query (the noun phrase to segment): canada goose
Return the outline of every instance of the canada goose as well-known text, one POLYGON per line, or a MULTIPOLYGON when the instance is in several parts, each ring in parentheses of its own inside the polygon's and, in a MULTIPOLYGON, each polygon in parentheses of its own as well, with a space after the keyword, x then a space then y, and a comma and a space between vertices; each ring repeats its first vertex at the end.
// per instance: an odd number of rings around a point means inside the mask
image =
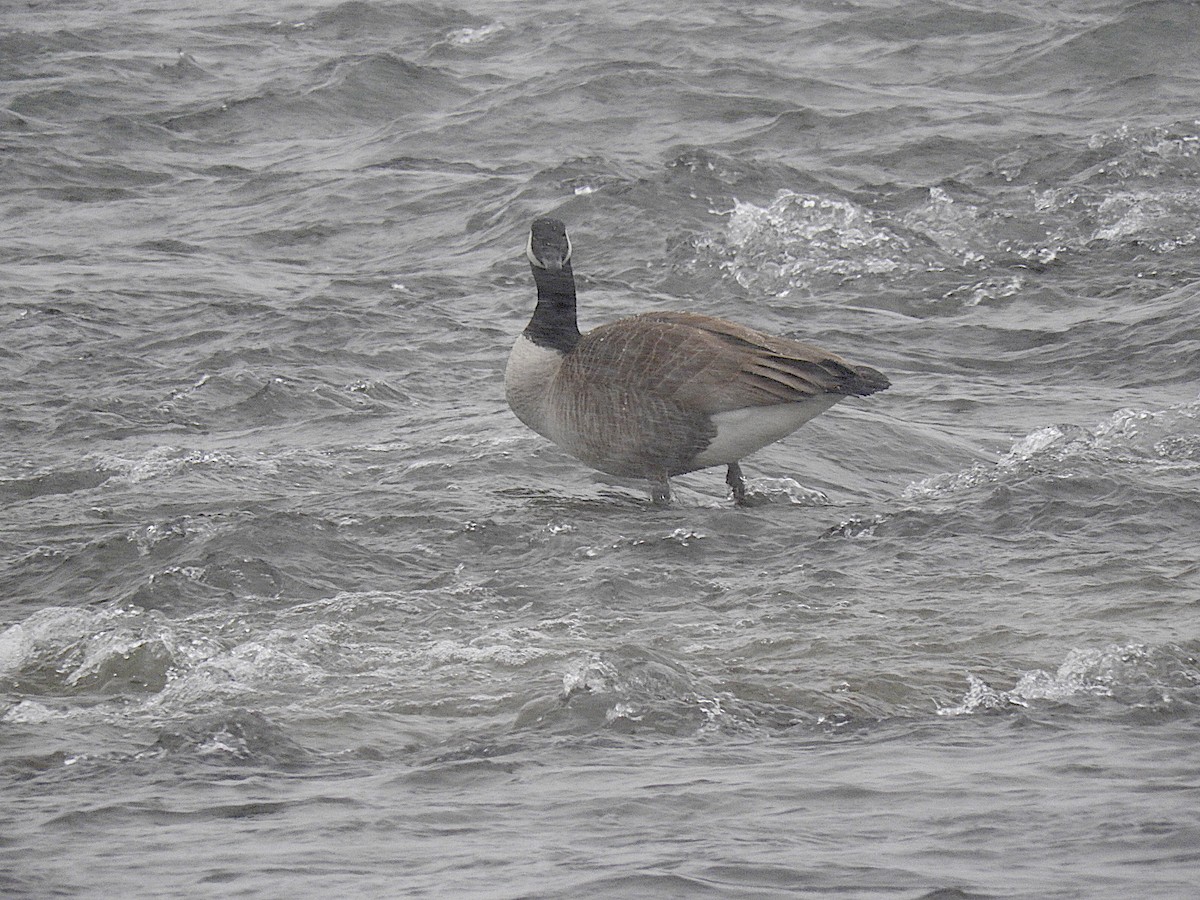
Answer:
POLYGON ((888 378, 872 368, 854 365, 813 346, 759 332, 718 318, 683 312, 653 312, 618 320, 582 335, 578 329, 571 243, 561 220, 540 217, 533 221, 526 250, 539 297, 532 318, 510 353, 505 374, 506 398, 518 419, 589 466, 614 476, 648 478, 653 502, 670 501, 669 477, 716 465, 727 465, 726 481, 737 504, 745 501, 745 483, 738 460, 787 435, 846 396, 865 396, 888 388, 888 378))

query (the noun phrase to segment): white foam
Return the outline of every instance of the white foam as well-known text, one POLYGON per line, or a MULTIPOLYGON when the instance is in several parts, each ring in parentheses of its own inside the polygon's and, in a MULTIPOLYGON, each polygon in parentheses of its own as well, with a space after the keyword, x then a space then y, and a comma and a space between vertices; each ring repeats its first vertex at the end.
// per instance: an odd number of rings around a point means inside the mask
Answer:
POLYGON ((1175 467, 1200 468, 1200 435, 1196 431, 1196 420, 1200 418, 1200 400, 1156 410, 1120 409, 1091 429, 1063 423, 1039 428, 1013 443, 1009 451, 992 465, 977 463, 959 472, 937 474, 908 485, 901 492, 901 499, 918 501, 943 498, 959 491, 1020 476, 1045 462, 1064 462, 1098 453, 1119 463, 1175 467))
POLYGON ((1063 702, 1079 696, 1112 696, 1114 686, 1120 682, 1126 669, 1145 659, 1149 652, 1143 644, 1115 645, 1099 648, 1072 649, 1054 673, 1039 669, 1022 673, 1012 689, 1004 690, 994 688, 973 674, 968 673, 969 687, 960 705, 937 708, 938 715, 961 715, 1013 706, 1024 707, 1035 701, 1063 702))

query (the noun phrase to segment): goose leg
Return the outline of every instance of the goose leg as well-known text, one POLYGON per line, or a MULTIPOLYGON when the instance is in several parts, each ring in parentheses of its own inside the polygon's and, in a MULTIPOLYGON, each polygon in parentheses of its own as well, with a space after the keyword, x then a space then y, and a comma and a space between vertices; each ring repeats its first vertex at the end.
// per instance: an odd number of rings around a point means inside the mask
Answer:
POLYGON ((649 478, 651 496, 652 502, 656 505, 669 505, 671 497, 668 475, 664 474, 649 478))
POLYGON ((738 462, 734 462, 728 465, 726 478, 726 482, 732 491, 734 501, 739 506, 745 504, 746 496, 745 480, 738 462))

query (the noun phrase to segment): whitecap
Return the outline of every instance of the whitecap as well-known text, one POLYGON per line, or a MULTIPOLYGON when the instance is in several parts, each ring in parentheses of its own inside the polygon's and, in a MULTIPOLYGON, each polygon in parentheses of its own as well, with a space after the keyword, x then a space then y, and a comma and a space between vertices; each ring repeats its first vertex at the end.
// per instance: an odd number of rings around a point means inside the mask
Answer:
POLYGON ((1191 468, 1200 467, 1200 434, 1197 430, 1197 421, 1200 417, 1200 400, 1156 410, 1120 409, 1092 428, 1069 424, 1049 425, 1035 430, 1013 443, 1009 451, 992 464, 977 463, 957 472, 937 474, 907 485, 900 493, 902 499, 916 501, 940 499, 967 489, 1020 477, 1048 463, 1061 463, 1091 456, 1116 463, 1191 468))
MULTIPOLYGON (((1113 644, 1098 648, 1071 649, 1054 672, 1038 669, 1022 672, 1010 690, 997 689, 973 674, 968 673, 969 687, 958 705, 937 708, 938 715, 960 715, 1012 707, 1024 707, 1039 701, 1062 703, 1082 696, 1113 697, 1117 688, 1146 681, 1157 682, 1159 678, 1155 661, 1156 651, 1141 643, 1113 644)), ((1167 685, 1158 684, 1157 691, 1165 698, 1167 685)))
POLYGON ((506 30, 506 26, 499 22, 491 22, 481 26, 460 28, 449 33, 446 37, 447 42, 453 46, 468 46, 485 42, 506 30))
POLYGON ((851 201, 782 189, 766 207, 735 199, 723 241, 714 241, 708 249, 727 258, 720 264, 746 289, 783 293, 819 275, 844 275, 891 274, 911 268, 905 260, 912 248, 899 233, 879 223, 869 210, 851 201))

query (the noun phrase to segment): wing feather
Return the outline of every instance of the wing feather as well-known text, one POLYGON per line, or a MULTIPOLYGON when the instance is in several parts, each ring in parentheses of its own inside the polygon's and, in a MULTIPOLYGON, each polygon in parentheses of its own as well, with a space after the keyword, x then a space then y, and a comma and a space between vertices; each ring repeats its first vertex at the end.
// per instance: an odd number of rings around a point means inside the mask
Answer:
POLYGON ((649 313, 605 325, 586 334, 572 355, 574 364, 594 377, 615 378, 619 383, 675 400, 688 408, 709 414, 754 406, 801 402, 824 395, 863 396, 888 387, 888 379, 872 368, 854 365, 813 345, 769 335, 717 318, 689 313, 649 313))

